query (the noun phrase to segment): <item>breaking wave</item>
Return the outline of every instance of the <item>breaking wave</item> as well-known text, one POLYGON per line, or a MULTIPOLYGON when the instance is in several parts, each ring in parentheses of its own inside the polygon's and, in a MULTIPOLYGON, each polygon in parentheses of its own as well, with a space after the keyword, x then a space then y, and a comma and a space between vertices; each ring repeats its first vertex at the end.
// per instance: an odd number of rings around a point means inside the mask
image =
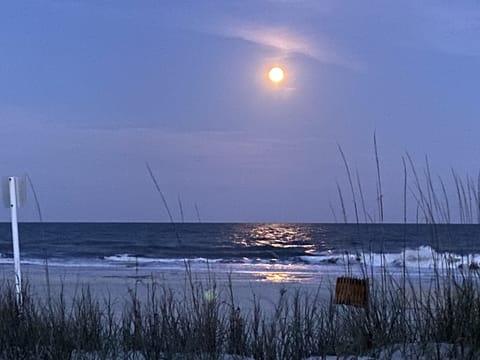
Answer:
MULTIPOLYGON (((62 267, 142 267, 156 269, 184 269, 186 265, 193 266, 203 266, 207 267, 211 265, 222 266, 234 265, 237 269, 243 265, 299 265, 317 267, 327 266, 331 267, 362 266, 385 267, 391 269, 409 268, 414 269, 431 269, 442 267, 480 269, 480 254, 461 255, 451 252, 439 252, 429 246, 421 246, 414 249, 408 249, 395 253, 343 253, 337 253, 330 251, 280 259, 276 258, 267 259, 263 258, 250 258, 246 257, 211 259, 202 257, 182 258, 158 258, 124 253, 94 258, 53 258, 45 259, 22 257, 22 264, 62 267)), ((0 256, 0 264, 13 264, 13 259, 9 256, 0 256)))

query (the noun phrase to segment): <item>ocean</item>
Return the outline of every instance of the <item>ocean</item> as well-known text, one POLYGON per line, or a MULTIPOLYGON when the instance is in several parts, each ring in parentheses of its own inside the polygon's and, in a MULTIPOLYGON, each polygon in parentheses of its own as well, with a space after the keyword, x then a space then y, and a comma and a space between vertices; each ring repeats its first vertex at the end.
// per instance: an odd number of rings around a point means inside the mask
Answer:
MULTIPOLYGON (((186 263, 197 268, 211 266, 231 271, 273 270, 319 272, 327 270, 343 272, 348 265, 353 267, 366 263, 375 267, 386 265, 393 271, 402 268, 403 264, 414 269, 431 269, 435 258, 441 256, 457 267, 478 263, 480 259, 480 225, 468 225, 338 224, 257 224, 235 223, 23 223, 19 224, 22 263, 63 267, 104 267, 115 268, 136 267, 155 270, 185 268, 186 263)), ((10 223, 0 223, 0 263, 13 263, 10 223)))

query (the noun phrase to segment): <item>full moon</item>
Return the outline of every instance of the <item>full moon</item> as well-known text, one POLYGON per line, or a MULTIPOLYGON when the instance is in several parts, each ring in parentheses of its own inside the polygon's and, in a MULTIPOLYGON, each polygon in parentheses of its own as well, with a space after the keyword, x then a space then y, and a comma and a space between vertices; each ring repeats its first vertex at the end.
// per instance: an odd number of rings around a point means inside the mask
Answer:
POLYGON ((276 84, 277 84, 283 81, 285 77, 285 73, 283 69, 282 68, 278 66, 273 66, 268 72, 268 77, 270 81, 276 84))

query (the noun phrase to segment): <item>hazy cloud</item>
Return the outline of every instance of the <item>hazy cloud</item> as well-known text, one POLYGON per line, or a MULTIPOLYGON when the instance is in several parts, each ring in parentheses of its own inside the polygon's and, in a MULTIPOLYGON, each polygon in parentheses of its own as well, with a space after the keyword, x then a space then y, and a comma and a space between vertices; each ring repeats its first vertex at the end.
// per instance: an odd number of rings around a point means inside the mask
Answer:
POLYGON ((354 70, 360 70, 364 67, 359 62, 344 54, 340 50, 333 47, 328 40, 317 33, 315 37, 311 37, 307 34, 294 31, 288 28, 271 25, 251 24, 233 24, 229 20, 229 24, 217 30, 220 35, 232 38, 237 38, 263 46, 278 50, 282 55, 299 54, 316 60, 326 64, 332 64, 342 66, 354 70))

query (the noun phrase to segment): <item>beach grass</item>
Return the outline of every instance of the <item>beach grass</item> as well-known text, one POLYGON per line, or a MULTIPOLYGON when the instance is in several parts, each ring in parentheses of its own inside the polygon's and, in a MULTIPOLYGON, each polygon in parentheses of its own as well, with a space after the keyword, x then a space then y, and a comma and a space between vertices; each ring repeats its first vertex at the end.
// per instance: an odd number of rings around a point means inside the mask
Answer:
POLYGON ((434 277, 420 285, 411 278, 404 282, 390 276, 369 283, 370 296, 368 309, 334 304, 334 288, 329 286, 330 296, 321 296, 317 293, 281 288, 275 304, 267 310, 252 292, 253 308, 245 309, 235 302, 234 288, 231 284, 221 291, 214 280, 196 281, 187 266, 185 291, 167 288, 153 277, 147 282, 147 296, 139 296, 135 287, 130 290, 130 297, 119 310, 114 310, 110 298, 97 298, 88 287, 81 287, 68 302, 61 291, 50 298, 38 297, 31 292, 28 283, 23 289, 23 304, 17 305, 14 286, 6 281, 0 285, 0 359, 120 359, 127 358, 150 359, 224 359, 226 355, 240 359, 297 359, 354 354, 386 359, 396 352, 409 352, 410 358, 441 359, 476 359, 480 353, 480 278, 477 270, 457 271, 448 276, 434 277))

